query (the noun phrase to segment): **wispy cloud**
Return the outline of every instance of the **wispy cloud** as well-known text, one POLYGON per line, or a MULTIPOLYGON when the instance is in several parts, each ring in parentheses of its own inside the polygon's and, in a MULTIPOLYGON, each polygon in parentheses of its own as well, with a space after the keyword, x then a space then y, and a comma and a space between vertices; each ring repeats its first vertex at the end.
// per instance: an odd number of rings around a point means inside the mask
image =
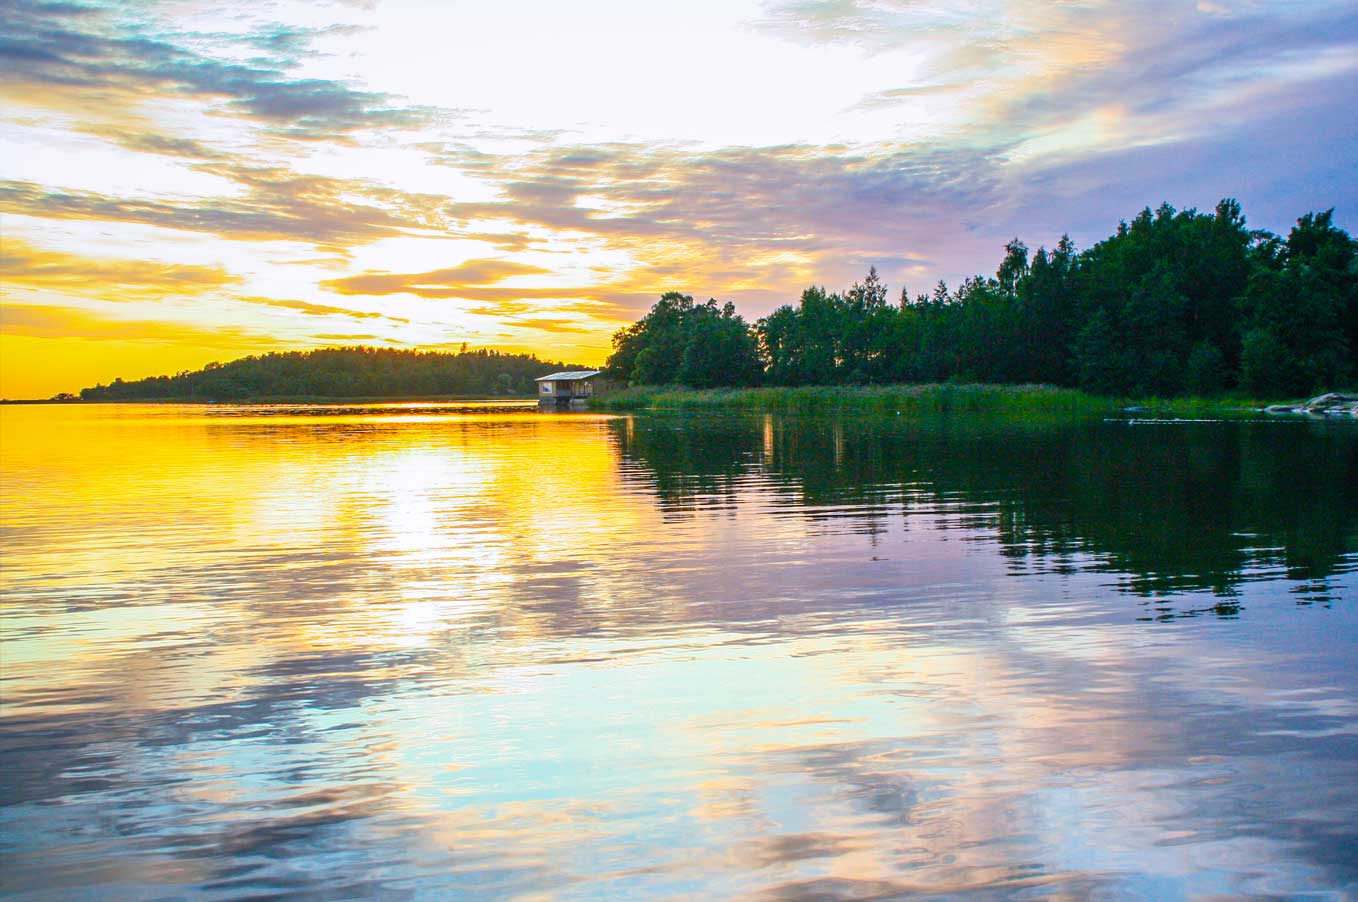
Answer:
POLYGON ((298 173, 288 167, 205 161, 196 169, 228 179, 242 188, 241 196, 200 198, 120 197, 85 191, 69 191, 21 181, 0 181, 0 211, 42 218, 130 222, 213 235, 232 240, 255 241, 301 241, 335 251, 413 232, 441 229, 445 197, 405 193, 361 179, 342 179, 298 173))
MULTIPOLYGON (((499 187, 501 198, 488 202, 448 204, 444 211, 454 227, 471 222, 501 221, 514 230, 541 229, 587 237, 629 254, 637 263, 609 288, 653 293, 668 287, 745 291, 758 287, 790 288, 789 281, 845 276, 872 263, 897 262, 904 270, 935 264, 963 226, 955 218, 964 210, 978 214, 996 201, 1000 160, 984 151, 917 146, 856 149, 795 145, 707 150, 614 144, 600 146, 558 147, 491 162, 479 161, 483 177, 499 187)), ((427 297, 456 296, 436 289, 416 292, 427 297)))
POLYGON ((219 348, 231 347, 267 350, 289 346, 288 342, 268 333, 232 326, 206 326, 178 321, 133 319, 102 315, 83 308, 5 303, 0 306, 0 331, 6 334, 45 338, 70 338, 127 342, 148 342, 166 344, 189 344, 219 348))
POLYGON ((159 261, 92 258, 34 247, 17 238, 7 237, 0 246, 0 286, 38 288, 62 292, 94 296, 113 301, 196 295, 239 283, 242 279, 219 266, 172 264, 159 261))
POLYGON ((135 122, 124 120, 121 125, 88 123, 77 126, 74 130, 97 137, 133 152, 196 160, 220 160, 228 156, 222 151, 212 148, 200 141, 189 138, 172 136, 150 130, 142 131, 135 130, 135 122))
MULTIPOLYGON (((1183 139, 1211 125, 1191 115, 1207 102, 1216 107, 1247 99, 1259 86, 1308 82, 1341 69, 1358 70, 1358 10, 1352 3, 1318 0, 1303 3, 1247 2, 1202 3, 1191 0, 1154 0, 1144 3, 1085 2, 1068 4, 982 0, 941 5, 920 0, 774 0, 754 27, 799 43, 856 45, 868 54, 901 52, 920 62, 910 81, 864 96, 862 106, 873 110, 894 107, 903 115, 938 94, 949 95, 970 114, 958 118, 954 130, 999 144, 1018 143, 1025 135, 1065 125, 1092 111, 1115 106, 1124 118, 1158 117, 1160 129, 1183 139)), ((1110 134, 1125 141, 1135 136, 1110 134)))
POLYGON ((589 334, 596 331, 595 327, 583 325, 567 321, 545 318, 522 318, 510 321, 510 324, 518 328, 530 329, 551 334, 589 334))
MULTIPOLYGON (((244 38, 259 54, 246 62, 209 54, 199 47, 212 45, 214 36, 180 32, 131 8, 108 9, 74 3, 15 0, 0 6, 0 91, 12 98, 65 105, 82 92, 90 92, 105 102, 129 104, 155 96, 170 96, 219 106, 223 113, 256 121, 274 133, 305 140, 342 139, 362 130, 412 128, 429 123, 432 111, 411 108, 382 93, 369 92, 335 80, 303 77, 293 74, 311 41, 328 30, 275 27, 244 38)), ((219 36, 219 40, 241 41, 240 36, 219 36)))
POLYGON ((400 293, 408 293, 423 297, 466 297, 458 292, 495 283, 514 276, 551 274, 549 269, 507 260, 479 259, 468 261, 453 267, 412 274, 384 273, 370 273, 322 282, 323 287, 342 294, 361 295, 386 295, 400 293))
POLYGON ((463 307, 465 313, 499 318, 509 325, 540 329, 550 324, 556 332, 598 332, 601 323, 611 323, 629 315, 636 305, 635 288, 623 281, 577 286, 520 286, 499 284, 512 277, 551 275, 550 269, 508 260, 473 259, 453 267, 417 273, 370 272, 321 282, 321 287, 341 295, 358 296, 410 295, 422 299, 471 302, 463 307), (596 322, 592 328, 577 321, 553 320, 530 316, 548 309, 554 314, 577 315, 596 322))
POLYGON ((357 311, 352 309, 314 303, 295 299, 284 299, 261 296, 234 296, 233 300, 245 303, 267 306, 299 312, 303 314, 317 316, 336 315, 359 319, 380 319, 403 325, 410 324, 410 319, 372 311, 357 311))
POLYGON ((355 333, 335 332, 333 333, 316 333, 311 336, 314 340, 325 342, 347 342, 358 343, 384 340, 399 343, 398 339, 387 338, 371 333, 355 333))

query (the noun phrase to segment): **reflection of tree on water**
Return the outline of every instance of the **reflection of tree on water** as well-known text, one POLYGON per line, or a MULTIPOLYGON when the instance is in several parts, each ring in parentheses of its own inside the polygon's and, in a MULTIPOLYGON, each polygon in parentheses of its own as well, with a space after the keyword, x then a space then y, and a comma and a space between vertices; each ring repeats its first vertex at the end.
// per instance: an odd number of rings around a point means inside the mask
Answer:
POLYGON ((763 505, 785 505, 808 519, 876 535, 895 515, 936 528, 991 531, 1017 573, 1103 568, 1116 575, 1121 590, 1148 597, 1208 588, 1219 600, 1200 612, 1149 605, 1147 615, 1236 614, 1235 589, 1243 580, 1280 575, 1301 582, 1294 593, 1302 604, 1330 602, 1329 577, 1353 568, 1358 537, 1358 432, 1342 426, 1267 422, 1150 425, 1098 422, 1051 425, 1003 424, 957 418, 923 421, 892 417, 811 418, 731 415, 694 417, 655 415, 616 421, 614 427, 624 459, 652 487, 666 513, 682 516, 759 497, 763 505))
POLYGON ((641 464, 641 480, 654 489, 666 514, 670 516, 686 516, 700 509, 729 508, 737 495, 743 478, 759 461, 759 433, 747 420, 722 417, 690 421, 684 424, 670 423, 662 428, 657 420, 627 417, 610 421, 610 427, 616 432, 626 462, 641 464))

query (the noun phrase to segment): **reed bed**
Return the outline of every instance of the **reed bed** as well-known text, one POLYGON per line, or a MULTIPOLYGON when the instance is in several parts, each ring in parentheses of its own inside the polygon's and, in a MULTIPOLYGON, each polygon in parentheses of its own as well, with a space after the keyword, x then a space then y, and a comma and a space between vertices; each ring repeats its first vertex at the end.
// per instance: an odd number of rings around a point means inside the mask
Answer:
POLYGON ((1023 417, 1054 416, 1100 416, 1139 413, 1161 416, 1255 416, 1268 402, 1235 397, 1213 398, 1111 398, 1048 385, 1015 385, 942 383, 863 386, 819 386, 736 388, 695 390, 672 386, 637 386, 591 400, 592 409, 619 411, 649 409, 686 410, 742 410, 796 413, 856 412, 913 415, 957 413, 988 414, 1023 417))

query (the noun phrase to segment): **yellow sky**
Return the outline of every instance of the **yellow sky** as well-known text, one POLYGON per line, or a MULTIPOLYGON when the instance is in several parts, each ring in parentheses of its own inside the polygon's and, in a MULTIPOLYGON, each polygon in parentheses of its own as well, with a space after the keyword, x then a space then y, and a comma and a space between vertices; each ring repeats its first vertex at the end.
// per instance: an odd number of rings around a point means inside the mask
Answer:
POLYGON ((751 321, 816 282, 842 288, 875 264, 897 291, 993 270, 1004 242, 1018 232, 1035 248, 1068 232, 1097 239, 1144 204, 1211 205, 1228 194, 1271 217, 1344 203, 1356 190, 1344 173, 1356 129, 1340 110, 1358 71, 1354 21, 1342 2, 1062 4, 989 0, 939 7, 910 0, 706 0, 674 6, 617 2, 492 4, 299 2, 217 5, 196 0, 60 7, 22 0, 0 10, 0 102, 0 397, 44 397, 101 382, 177 371, 244 354, 342 344, 421 348, 490 346, 584 364, 602 363, 613 331, 638 317, 667 289, 734 301, 751 321), (1278 168, 1280 134, 1288 141, 1287 169, 1262 178, 1261 160, 1278 168))

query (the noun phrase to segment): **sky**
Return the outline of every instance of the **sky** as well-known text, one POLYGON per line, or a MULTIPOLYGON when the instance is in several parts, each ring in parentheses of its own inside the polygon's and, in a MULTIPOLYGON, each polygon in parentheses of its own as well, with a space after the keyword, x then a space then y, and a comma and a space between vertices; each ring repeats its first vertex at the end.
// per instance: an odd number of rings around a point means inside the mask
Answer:
POLYGON ((796 299, 808 284, 845 288, 875 265, 895 295, 994 271, 1010 238, 1049 247, 1065 233, 1086 248, 1147 206, 1211 209, 1221 197, 1239 198, 1251 226, 1284 233, 1301 213, 1333 207, 1341 228, 1358 225, 1358 4, 1325 0, 952 0, 691 0, 681 3, 426 0, 87 3, 8 0, 0 6, 0 398, 46 397, 102 382, 175 372, 251 354, 338 345, 450 350, 467 343, 593 366, 608 356, 611 336, 670 290, 733 302, 749 321, 796 299))

